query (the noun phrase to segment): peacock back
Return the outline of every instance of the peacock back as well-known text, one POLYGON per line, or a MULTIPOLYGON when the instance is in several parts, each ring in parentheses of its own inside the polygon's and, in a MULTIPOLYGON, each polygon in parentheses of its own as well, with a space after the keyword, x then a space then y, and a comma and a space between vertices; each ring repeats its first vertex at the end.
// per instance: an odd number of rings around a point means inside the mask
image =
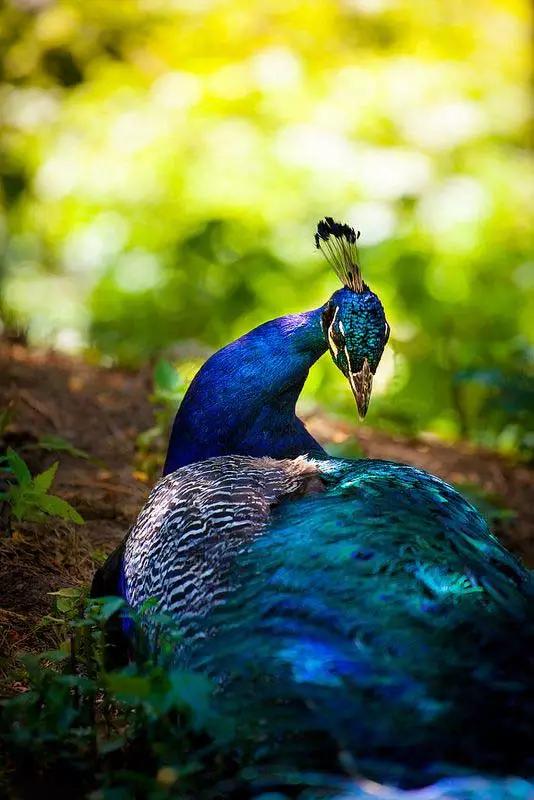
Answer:
POLYGON ((406 784, 420 779, 424 764, 446 762, 490 770, 505 767, 522 772, 529 758, 528 729, 534 707, 531 665, 533 583, 530 574, 493 537, 479 513, 450 486, 425 472, 389 462, 298 459, 283 461, 245 457, 214 458, 178 470, 159 482, 126 541, 120 576, 128 602, 137 609, 153 598, 144 620, 149 640, 161 611, 172 616, 184 636, 173 657, 176 665, 198 668, 218 681, 218 702, 243 730, 243 739, 257 744, 268 765, 332 766, 341 752, 351 753, 368 774, 406 784))

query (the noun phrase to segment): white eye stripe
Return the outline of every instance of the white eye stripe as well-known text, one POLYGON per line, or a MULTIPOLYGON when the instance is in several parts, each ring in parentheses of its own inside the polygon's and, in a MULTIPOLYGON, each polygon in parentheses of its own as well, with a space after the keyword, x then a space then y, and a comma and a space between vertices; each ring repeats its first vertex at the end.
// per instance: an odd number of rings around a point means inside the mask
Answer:
POLYGON ((335 312, 328 330, 327 336, 329 345, 333 353, 334 357, 337 357, 339 351, 333 339, 333 333, 332 335, 333 327, 340 307, 336 307, 335 312))
POLYGON ((349 375, 349 380, 351 384, 353 387, 352 369, 349 355, 347 347, 345 346, 344 350, 347 362, 347 366, 349 375))

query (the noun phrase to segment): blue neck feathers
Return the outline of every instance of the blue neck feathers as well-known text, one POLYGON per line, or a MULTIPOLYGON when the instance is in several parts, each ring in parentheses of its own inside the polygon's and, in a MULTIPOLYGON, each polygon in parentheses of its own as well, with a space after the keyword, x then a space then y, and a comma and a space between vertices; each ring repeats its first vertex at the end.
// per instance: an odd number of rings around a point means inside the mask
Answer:
POLYGON ((321 308, 307 312, 279 318, 261 325, 217 352, 205 363, 192 382, 175 418, 164 470, 164 475, 182 466, 215 456, 233 454, 290 458, 301 454, 326 455, 295 414, 295 406, 311 366, 328 349, 321 326, 321 308))

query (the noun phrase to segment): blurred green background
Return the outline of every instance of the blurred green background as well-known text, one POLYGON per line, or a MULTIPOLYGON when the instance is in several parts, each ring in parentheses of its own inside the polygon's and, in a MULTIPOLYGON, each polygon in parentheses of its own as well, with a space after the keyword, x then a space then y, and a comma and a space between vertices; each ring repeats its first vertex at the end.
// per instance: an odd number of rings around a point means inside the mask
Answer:
MULTIPOLYGON (((393 331, 381 366, 368 419, 372 425, 406 433, 432 431, 445 438, 461 437, 520 454, 529 451, 529 410, 533 406, 531 338, 534 282, 530 92, 530 4, 525 0, 96 0, 12 0, 1 7, 1 177, 3 200, 0 316, 6 329, 23 331, 30 342, 81 352, 109 363, 134 365, 169 351, 178 358, 208 352, 270 317, 322 305, 337 285, 312 243, 315 224, 326 213, 361 229, 361 257, 365 279, 382 298, 393 331)), ((312 372, 303 400, 355 417, 352 397, 342 378, 325 357, 312 372)))

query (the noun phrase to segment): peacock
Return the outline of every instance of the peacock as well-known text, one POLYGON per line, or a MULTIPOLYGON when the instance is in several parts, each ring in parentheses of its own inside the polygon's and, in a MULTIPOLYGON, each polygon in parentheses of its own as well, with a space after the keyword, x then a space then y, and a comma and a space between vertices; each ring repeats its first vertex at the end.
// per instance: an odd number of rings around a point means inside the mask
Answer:
POLYGON ((214 354, 197 373, 182 402, 174 422, 163 474, 122 545, 94 577, 93 596, 120 594, 133 609, 143 609, 148 641, 155 647, 158 614, 172 617, 182 635, 172 654, 173 665, 200 670, 216 680, 218 701, 269 772, 288 768, 355 771, 402 786, 423 785, 455 771, 528 774, 532 766, 533 657, 532 576, 493 536, 479 512, 450 485, 420 469, 383 460, 331 458, 296 416, 295 405, 311 366, 327 351, 352 388, 361 418, 367 413, 374 375, 391 332, 381 302, 361 277, 355 229, 327 217, 318 224, 315 242, 343 283, 323 307, 266 322, 214 354))

